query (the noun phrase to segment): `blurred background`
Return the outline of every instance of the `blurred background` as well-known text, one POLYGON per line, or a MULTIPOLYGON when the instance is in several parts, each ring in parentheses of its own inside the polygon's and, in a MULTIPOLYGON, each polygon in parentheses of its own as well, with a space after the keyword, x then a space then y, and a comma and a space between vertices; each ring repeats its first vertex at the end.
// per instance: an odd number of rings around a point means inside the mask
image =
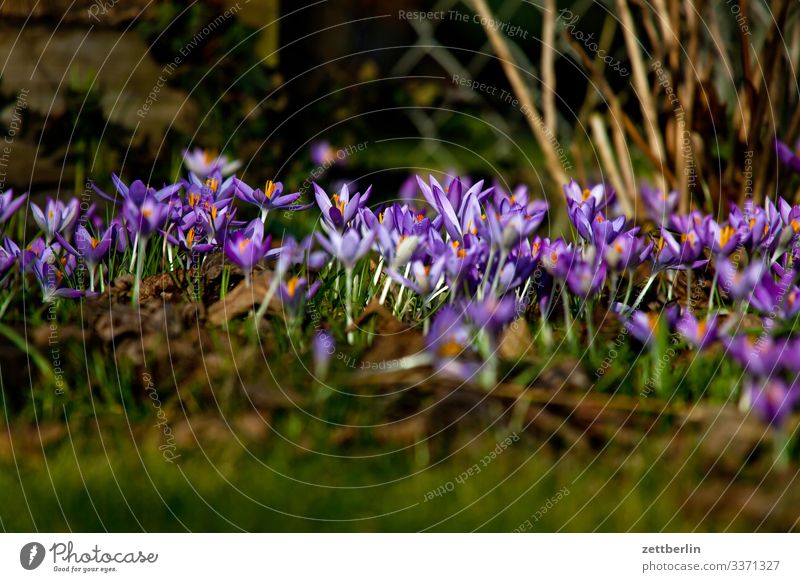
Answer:
POLYGON ((410 172, 454 172, 527 184, 551 198, 567 176, 585 182, 610 181, 635 208, 638 184, 644 179, 682 192, 684 211, 692 204, 708 209, 720 202, 776 189, 779 176, 770 145, 778 127, 783 141, 793 141, 799 130, 797 88, 786 82, 800 56, 796 6, 789 3, 653 3, 607 1, 545 2, 491 1, 480 14, 472 2, 367 0, 298 2, 272 0, 184 2, 137 0, 49 1, 15 0, 0 6, 0 120, 12 137, 5 155, 5 185, 37 193, 82 192, 89 177, 108 187, 110 171, 159 183, 177 177, 182 149, 195 146, 222 151, 245 162, 243 177, 254 183, 277 177, 290 189, 307 191, 312 178, 324 183, 347 178, 376 185, 383 196, 394 196, 410 172), (537 111, 531 115, 504 70, 504 60, 518 75, 537 111), (533 127, 544 128, 557 157, 555 162, 533 127), (745 159, 755 154, 761 174, 748 176, 745 159), (509 54, 498 53, 498 38, 509 54))
MULTIPOLYGON (((245 160, 244 177, 255 183, 278 177, 292 190, 307 189, 310 177, 323 183, 347 177, 379 185, 378 191, 395 193, 409 172, 450 171, 526 183, 552 197, 547 179, 564 180, 545 163, 529 114, 516 97, 487 29, 493 28, 506 46, 515 68, 551 134, 565 175, 585 181, 618 179, 617 187, 634 187, 640 180, 665 177, 667 187, 680 189, 680 144, 673 127, 685 119, 699 183, 686 186, 693 202, 705 206, 742 191, 744 174, 724 167, 731 161, 740 169, 749 150, 769 156, 770 131, 782 127, 787 141, 798 133, 797 94, 787 82, 772 93, 768 112, 755 101, 769 94, 770 82, 791 71, 798 47, 796 7, 778 1, 774 11, 760 2, 749 7, 744 20, 736 3, 693 3, 690 11, 656 2, 651 10, 633 1, 628 9, 651 98, 643 100, 627 38, 615 14, 615 2, 578 1, 564 4, 499 1, 488 2, 492 26, 484 27, 471 2, 367 1, 282 2, 274 0, 184 2, 129 0, 35 2, 18 0, 0 6, 0 121, 12 138, 5 156, 5 186, 40 193, 83 191, 87 177, 109 186, 110 171, 162 183, 178 175, 181 150, 198 145, 245 160), (613 160, 604 157, 591 116, 602 115, 613 160), (745 42, 775 55, 774 64, 741 54, 745 42), (676 111, 669 99, 673 85, 685 111, 676 111), (620 152, 618 129, 632 147, 620 152), (779 46, 770 48, 779 31, 787 35, 779 46), (663 58, 664 78, 652 64, 663 58), (673 22, 665 26, 659 6, 673 22)), ((763 188, 776 176, 763 176, 763 188)))

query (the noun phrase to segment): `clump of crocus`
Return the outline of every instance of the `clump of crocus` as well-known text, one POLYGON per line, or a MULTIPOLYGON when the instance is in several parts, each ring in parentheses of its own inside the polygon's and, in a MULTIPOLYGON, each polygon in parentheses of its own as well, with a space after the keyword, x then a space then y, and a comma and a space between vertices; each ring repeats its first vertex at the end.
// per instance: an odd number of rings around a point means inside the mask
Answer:
POLYGON ((162 228, 169 217, 170 207, 159 200, 153 195, 146 193, 143 198, 133 197, 126 198, 123 207, 123 214, 127 226, 134 234, 133 251, 131 261, 132 265, 135 259, 136 271, 135 280, 132 298, 134 302, 138 302, 147 244, 151 236, 162 228))

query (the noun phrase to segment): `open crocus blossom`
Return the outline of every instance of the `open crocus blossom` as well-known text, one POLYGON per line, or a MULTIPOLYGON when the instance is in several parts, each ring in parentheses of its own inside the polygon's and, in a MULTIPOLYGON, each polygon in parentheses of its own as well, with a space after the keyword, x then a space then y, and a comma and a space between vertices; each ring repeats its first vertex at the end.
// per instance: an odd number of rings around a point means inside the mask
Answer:
POLYGON ((335 231, 330 232, 327 237, 317 232, 317 239, 321 246, 333 257, 339 260, 346 269, 352 270, 358 261, 362 258, 370 251, 375 238, 375 233, 371 233, 364 235, 353 229, 349 229, 343 236, 335 231))
MULTIPOLYGON (((111 178, 117 192, 123 203, 130 201, 136 205, 140 205, 148 198, 152 198, 160 202, 167 201, 184 187, 182 183, 169 184, 158 190, 147 185, 142 180, 136 180, 128 186, 117 175, 112 173, 111 178)), ((105 193, 92 182, 92 187, 96 193, 105 199, 116 203, 120 202, 115 198, 105 193)))
POLYGON ((48 198, 43 210, 39 208, 36 204, 31 203, 31 210, 33 218, 36 223, 44 232, 46 242, 49 243, 54 237, 56 233, 68 233, 74 225, 78 219, 79 205, 78 200, 74 199, 70 202, 66 204, 61 201, 48 198))
POLYGON ((661 329, 667 330, 673 327, 677 321, 678 313, 678 306, 673 304, 667 307, 661 312, 646 312, 638 310, 626 314, 624 307, 619 304, 614 304, 611 309, 616 312, 622 320, 625 327, 629 333, 643 344, 650 345, 656 340, 661 329))
POLYGON ((266 257, 271 245, 271 236, 264 236, 263 225, 260 220, 253 220, 247 229, 236 231, 227 237, 224 248, 226 257, 243 271, 248 287, 250 284, 251 274, 255 266, 266 257))
POLYGON ((749 379, 747 387, 748 395, 753 411, 765 422, 771 425, 779 426, 783 424, 792 410, 800 399, 800 388, 796 383, 788 384, 779 378, 768 378, 766 379, 749 379))
POLYGON ((688 309, 683 315, 676 325, 676 329, 681 333, 683 337, 698 349, 703 349, 718 339, 718 317, 716 314, 711 316, 707 321, 702 319, 697 319, 688 309))
POLYGON ((146 239, 163 227, 169 216, 169 206, 157 200, 155 197, 147 196, 140 203, 136 203, 131 199, 126 200, 123 209, 123 215, 127 224, 131 229, 135 233, 142 239, 146 239))
POLYGON ((41 288, 44 302, 48 303, 60 298, 75 298, 83 296, 84 292, 78 289, 67 287, 64 280, 65 272, 57 267, 48 260, 36 259, 32 263, 32 270, 41 288))
POLYGON ((106 257, 110 251, 116 231, 114 225, 107 228, 103 234, 98 237, 93 237, 84 225, 80 225, 75 229, 74 239, 75 245, 74 247, 63 237, 59 234, 56 235, 61 245, 72 255, 85 261, 88 268, 90 279, 90 291, 95 291, 95 280, 97 268, 106 257))
POLYGON ((647 245, 638 235, 638 228, 620 234, 611 242, 605 246, 604 251, 605 264, 611 269, 617 271, 622 272, 635 268, 646 260, 650 255, 654 243, 651 240, 647 245))
POLYGON ((242 181, 235 178, 233 182, 235 187, 235 194, 238 198, 247 203, 255 206, 260 209, 262 222, 265 221, 270 210, 281 209, 302 209, 299 207, 292 207, 292 204, 300 198, 301 192, 283 195, 283 184, 280 182, 267 181, 263 191, 259 189, 254 189, 242 181))
POLYGON ((369 188, 363 196, 358 192, 351 198, 348 186, 344 184, 339 193, 335 193, 329 198, 324 190, 314 183, 315 197, 325 223, 333 229, 338 230, 344 229, 356 215, 358 210, 362 208, 369 196, 369 188))
POLYGON ((216 172, 218 172, 225 176, 232 174, 241 167, 241 162, 237 160, 229 160, 225 155, 219 155, 215 152, 196 147, 194 150, 184 150, 183 155, 184 164, 188 170, 201 178, 205 178, 216 172))
POLYGON ((742 242, 744 235, 741 231, 728 224, 720 225, 708 216, 706 227, 706 244, 713 254, 723 257, 729 256, 742 242))

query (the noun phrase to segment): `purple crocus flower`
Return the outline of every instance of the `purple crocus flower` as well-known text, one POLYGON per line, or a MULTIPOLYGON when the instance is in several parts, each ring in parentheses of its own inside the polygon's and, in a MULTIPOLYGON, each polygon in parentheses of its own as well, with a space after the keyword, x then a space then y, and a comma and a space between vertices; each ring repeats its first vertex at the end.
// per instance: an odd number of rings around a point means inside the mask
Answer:
POLYGON ((564 190, 568 204, 571 205, 583 206, 585 204, 591 204, 592 210, 597 211, 604 209, 607 202, 605 185, 601 183, 590 189, 582 189, 573 179, 570 183, 564 186, 564 190))
POLYGON ((184 150, 183 155, 183 159, 187 169, 203 179, 215 172, 219 172, 224 176, 234 173, 241 165, 241 162, 237 160, 229 160, 225 155, 219 155, 215 152, 196 147, 193 151, 184 150))
POLYGON ((373 231, 363 236, 357 229, 350 229, 342 235, 336 231, 331 231, 327 237, 317 231, 316 236, 318 241, 325 251, 338 260, 344 265, 346 269, 351 270, 355 267, 356 263, 369 252, 375 239, 376 234, 373 231))
POLYGON ((661 228, 661 237, 656 244, 653 259, 655 272, 667 268, 681 270, 692 268, 697 268, 707 263, 707 260, 698 260, 703 250, 702 238, 691 228, 686 232, 680 234, 680 243, 667 229, 661 228))
POLYGON ((745 235, 731 225, 720 225, 710 217, 707 217, 706 223, 706 235, 705 242, 712 253, 718 256, 727 257, 740 245, 745 235))
POLYGON ((767 267, 763 262, 757 261, 752 263, 741 272, 727 259, 719 259, 716 263, 716 269, 720 286, 735 300, 740 300, 749 297, 755 287, 767 271, 767 267))
POLYGON ((681 318, 677 323, 676 328, 684 338, 698 349, 703 349, 718 339, 718 318, 717 314, 713 314, 706 320, 698 319, 694 317, 690 311, 686 310, 681 318))
POLYGON ((674 304, 666 307, 662 312, 646 312, 637 310, 625 316, 625 307, 618 303, 611 307, 619 315, 623 322, 625 327, 631 335, 645 345, 651 345, 657 336, 659 328, 663 321, 666 325, 666 330, 675 326, 678 315, 678 306, 674 304))
POLYGON ((565 280, 574 259, 572 247, 559 238, 551 242, 548 238, 543 240, 544 247, 542 251, 540 259, 545 269, 556 279, 565 280))
POLYGON ((797 300, 797 292, 790 286, 796 274, 794 270, 784 271, 780 282, 775 281, 771 272, 764 272, 756 284, 751 290, 748 298, 752 307, 764 314, 781 315, 786 318, 793 316, 800 308, 800 304, 797 300))
POLYGON ((781 219, 779 213, 770 200, 768 201, 766 210, 758 206, 754 207, 749 200, 745 205, 745 212, 743 213, 737 209, 732 210, 729 216, 729 223, 741 233, 741 242, 753 250, 759 249, 768 250, 778 242, 781 228, 781 219))
POLYGON ((519 310, 516 299, 512 296, 508 295, 500 299, 492 295, 488 295, 482 300, 474 300, 469 303, 466 310, 470 318, 479 329, 486 330, 493 337, 505 326, 511 322, 516 316, 519 310))
POLYGON ((609 244, 604 247, 604 254, 605 262, 610 269, 620 272, 630 269, 634 269, 648 258, 654 245, 652 240, 646 246, 641 238, 637 236, 639 228, 634 228, 618 236, 609 244))
POLYGON ((49 303, 59 298, 76 298, 81 296, 85 293, 79 290, 64 286, 64 272, 47 260, 35 259, 32 263, 32 270, 41 288, 44 302, 49 303))
POLYGON ((207 235, 207 239, 212 242, 221 245, 225 238, 229 228, 234 222, 234 217, 239 209, 229 206, 222 208, 218 208, 216 204, 212 204, 207 208, 203 207, 195 210, 197 220, 207 235))
POLYGON ((660 226, 668 223, 670 217, 674 213, 679 201, 679 193, 676 191, 671 191, 668 195, 661 189, 656 190, 647 184, 642 184, 640 188, 641 197, 644 203, 645 209, 650 218, 660 226))
POLYGON ((109 227, 102 235, 97 238, 90 233, 85 226, 80 225, 75 229, 74 240, 74 246, 70 245, 64 237, 56 233, 56 237, 59 242, 68 252, 77 257, 82 257, 87 264, 93 268, 102 262, 107 255, 113 243, 115 231, 114 227, 109 227))
MULTIPOLYGON (((224 208, 232 202, 234 195, 236 176, 231 176, 224 180, 221 174, 217 172, 204 179, 190 173, 189 180, 184 182, 184 186, 186 190, 186 203, 180 206, 181 210, 186 211, 185 205, 188 205, 190 209, 197 207, 207 207, 215 203, 219 208, 224 208)), ((175 197, 171 197, 170 201, 179 202, 175 197)))
POLYGON ((740 335, 732 338, 721 338, 726 347, 728 353, 749 373, 762 377, 768 377, 780 371, 784 366, 784 361, 787 354, 795 355, 786 339, 775 339, 769 336, 761 335, 756 342, 747 335, 740 335))
POLYGON ((281 281, 278 290, 279 297, 286 310, 295 314, 303 301, 311 299, 319 289, 321 285, 321 281, 317 281, 310 286, 304 277, 293 276, 286 281, 281 281))
POLYGON ((429 183, 425 182, 420 176, 416 176, 417 184, 424 198, 432 208, 438 209, 441 204, 440 198, 446 199, 448 206, 455 214, 462 215, 465 204, 468 199, 474 197, 478 203, 482 203, 493 191, 493 187, 482 189, 485 181, 481 180, 473 184, 465 191, 465 181, 458 177, 454 177, 445 188, 433 175, 429 175, 429 183))
POLYGON ((526 185, 518 185, 511 194, 506 192, 495 183, 493 197, 494 205, 499 214, 505 214, 511 211, 520 211, 526 216, 533 218, 543 218, 548 209, 548 203, 544 200, 536 199, 530 196, 526 185))
POLYGON ((264 237, 263 223, 256 219, 251 222, 246 229, 229 233, 225 241, 224 251, 228 259, 236 265, 244 272, 246 283, 249 287, 251 273, 256 264, 267 256, 271 245, 271 236, 264 237))
POLYGON ((545 209, 537 217, 527 217, 521 211, 516 211, 500 216, 490 209, 486 213, 487 234, 490 241, 498 248, 506 252, 519 243, 523 238, 527 239, 536 229, 543 220, 545 209))
POLYGON ((590 241, 598 247, 598 250, 602 251, 606 245, 615 240, 622 232, 626 225, 626 218, 622 216, 612 219, 606 219, 602 212, 598 212, 595 216, 591 224, 590 237, 590 241))
POLYGON ((604 203, 604 198, 605 190, 602 184, 596 186, 592 189, 581 189, 577 182, 573 181, 563 187, 566 196, 568 217, 580 236, 587 241, 592 239, 592 223, 596 215, 600 208, 604 203))
POLYGON ((747 390, 752 409, 763 421, 772 426, 781 426, 790 414, 800 398, 800 387, 795 383, 788 385, 780 378, 769 378, 767 379, 750 379, 747 384, 747 390))
POLYGON ((387 269, 387 274, 393 279, 402 285, 411 289, 418 294, 426 297, 436 290, 437 286, 443 274, 446 263, 446 257, 440 256, 431 265, 426 265, 420 260, 416 260, 411 263, 411 271, 414 275, 414 281, 410 280, 391 268, 387 269))
POLYGON ((186 229, 180 228, 176 229, 177 236, 169 233, 164 233, 169 243, 188 254, 199 253, 207 253, 212 251, 217 248, 217 245, 207 242, 198 242, 198 232, 202 230, 192 225, 186 229))
POLYGON ((45 239, 48 244, 52 241, 56 233, 68 234, 78 219, 79 207, 79 202, 77 198, 73 198, 67 205, 62 202, 48 197, 44 210, 40 209, 36 204, 31 203, 31 210, 35 223, 45 232, 45 239))
POLYGON ((794 172, 800 173, 800 155, 796 152, 800 152, 800 140, 796 145, 795 152, 789 146, 777 139, 775 139, 774 143, 778 159, 787 167, 794 172))
MULTIPOLYGON (((585 300, 599 292, 602 288, 605 282, 607 268, 604 260, 598 256, 594 257, 590 256, 582 257, 578 251, 572 257, 571 264, 567 269, 566 281, 571 292, 576 296, 585 300)), ((561 258, 566 260, 566 254, 561 258)))
POLYGON ((337 163, 337 150, 333 148, 329 142, 325 140, 321 140, 311 144, 310 149, 310 155, 313 163, 318 166, 328 167, 337 163))
POLYGON ((304 277, 292 276, 286 281, 281 281, 279 288, 279 296, 283 304, 292 308, 296 308, 302 298, 307 285, 307 281, 304 277))
POLYGON ((17 261, 18 254, 8 248, 10 239, 6 238, 4 246, 0 246, 0 281, 17 261))
MULTIPOLYGON (((140 180, 136 180, 129 186, 124 183, 117 175, 112 173, 111 178, 116 189, 123 202, 131 201, 134 205, 140 205, 148 198, 152 198, 160 202, 166 201, 174 196, 184 186, 182 182, 164 186, 162 189, 157 190, 146 185, 140 180)), ((93 183, 92 188, 102 197, 115 203, 120 202, 114 197, 110 196, 102 191, 93 183)))
POLYGON ((800 233, 800 205, 790 205, 782 196, 779 200, 779 211, 784 227, 789 228, 795 235, 800 233))
POLYGON ((335 193, 329 198, 323 189, 314 182, 315 198, 322 214, 323 220, 327 225, 336 230, 343 230, 356 215, 359 209, 363 207, 371 191, 371 187, 362 195, 358 192, 351 198, 348 186, 344 184, 339 193, 335 193))
POLYGON ((126 199, 123 208, 122 213, 128 225, 134 232, 138 234, 141 240, 145 240, 163 227, 169 216, 170 208, 168 205, 161 202, 155 197, 148 195, 138 204, 131 198, 126 199))
POLYGON ((307 208, 311 205, 293 207, 292 204, 300 198, 301 192, 283 195, 283 183, 267 180, 264 190, 258 189, 254 189, 239 179, 234 179, 235 190, 235 194, 239 199, 260 209, 262 221, 266 220, 269 211, 281 209, 296 210, 307 208))
POLYGON ((112 226, 106 229, 102 236, 96 238, 90 234, 88 230, 83 225, 79 225, 76 229, 74 237, 75 246, 70 245, 60 234, 55 234, 58 240, 65 250, 76 257, 82 257, 88 267, 90 278, 90 290, 94 292, 95 284, 95 278, 97 266, 106 258, 113 244, 116 228, 112 226))
POLYGON ((427 350, 433 355, 435 369, 444 375, 461 380, 471 379, 479 369, 479 363, 471 359, 476 354, 471 344, 471 330, 463 321, 460 315, 450 306, 446 306, 436 314, 426 339, 427 350))
POLYGON ((7 222, 10 218, 25 202, 27 198, 27 194, 23 194, 15 199, 13 197, 13 190, 9 189, 0 195, 0 226, 7 222))

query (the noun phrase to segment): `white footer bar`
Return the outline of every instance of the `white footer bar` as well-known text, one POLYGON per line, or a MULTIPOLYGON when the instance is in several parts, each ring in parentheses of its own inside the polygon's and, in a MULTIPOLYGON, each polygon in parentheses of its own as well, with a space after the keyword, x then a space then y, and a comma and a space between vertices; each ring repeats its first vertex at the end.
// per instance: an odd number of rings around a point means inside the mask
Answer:
POLYGON ((189 534, 5 534, 0 537, 0 580, 90 579, 95 580, 190 580, 186 576, 201 576, 200 581, 225 576, 228 580, 249 579, 256 573, 259 580, 318 580, 328 582, 456 580, 460 582, 494 580, 606 580, 739 580, 800 581, 800 536, 793 534, 189 534))

